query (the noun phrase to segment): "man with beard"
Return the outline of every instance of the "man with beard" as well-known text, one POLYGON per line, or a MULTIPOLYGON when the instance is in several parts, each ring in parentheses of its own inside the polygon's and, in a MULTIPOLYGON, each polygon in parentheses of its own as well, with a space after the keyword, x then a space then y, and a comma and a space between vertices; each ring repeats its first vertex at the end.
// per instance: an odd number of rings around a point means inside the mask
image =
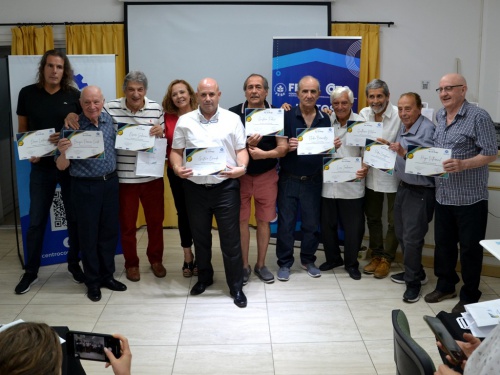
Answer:
MULTIPOLYGON (((373 274, 375 278, 385 278, 389 273, 391 263, 394 259, 398 244, 394 228, 394 216, 393 211, 398 181, 396 177, 374 168, 370 168, 366 180, 365 203, 365 212, 369 233, 369 246, 372 256, 370 263, 364 267, 363 272, 367 274, 373 274), (383 203, 387 197, 387 221, 388 227, 384 244, 382 219, 383 203)), ((359 114, 367 121, 383 123, 383 133, 382 138, 390 142, 394 142, 400 126, 397 107, 390 103, 390 94, 388 86, 385 82, 379 79, 373 79, 366 87, 366 95, 369 106, 362 109, 359 114)))

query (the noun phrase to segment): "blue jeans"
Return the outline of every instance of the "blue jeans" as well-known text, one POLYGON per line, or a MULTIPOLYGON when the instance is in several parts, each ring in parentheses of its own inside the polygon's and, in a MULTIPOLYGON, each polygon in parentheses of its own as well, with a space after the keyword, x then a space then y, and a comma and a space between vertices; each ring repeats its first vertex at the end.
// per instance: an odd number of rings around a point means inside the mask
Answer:
POLYGON ((301 180, 295 177, 285 173, 281 173, 279 178, 278 189, 278 223, 276 253, 278 260, 277 262, 280 267, 286 267, 290 268, 294 262, 294 235, 299 202, 301 210, 301 228, 302 236, 300 257, 302 265, 315 262, 316 258, 315 253, 318 247, 320 235, 319 231, 322 182, 322 174, 315 175, 305 180, 301 180))

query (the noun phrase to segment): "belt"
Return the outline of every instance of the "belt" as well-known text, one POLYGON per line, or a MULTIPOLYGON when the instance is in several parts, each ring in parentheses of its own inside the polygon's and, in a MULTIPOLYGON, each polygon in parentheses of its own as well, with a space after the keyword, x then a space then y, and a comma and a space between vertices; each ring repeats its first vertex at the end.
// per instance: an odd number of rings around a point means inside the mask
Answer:
POLYGON ((193 182, 189 180, 186 180, 186 181, 195 185, 199 187, 203 187, 207 189, 211 189, 217 187, 222 186, 227 183, 228 183, 233 179, 228 178, 227 179, 222 181, 223 182, 218 183, 202 184, 198 184, 193 182))
POLYGON ((301 181, 305 181, 313 179, 315 177, 320 175, 322 173, 316 173, 312 175, 302 176, 292 174, 288 172, 282 172, 283 175, 290 178, 297 179, 301 181))
POLYGON ((74 176, 76 179, 90 181, 106 181, 117 176, 117 172, 115 171, 114 171, 110 173, 102 176, 90 177, 82 177, 74 176))
POLYGON ((430 186, 417 185, 409 184, 401 180, 399 184, 400 186, 405 187, 411 189, 434 189, 434 187, 430 186))

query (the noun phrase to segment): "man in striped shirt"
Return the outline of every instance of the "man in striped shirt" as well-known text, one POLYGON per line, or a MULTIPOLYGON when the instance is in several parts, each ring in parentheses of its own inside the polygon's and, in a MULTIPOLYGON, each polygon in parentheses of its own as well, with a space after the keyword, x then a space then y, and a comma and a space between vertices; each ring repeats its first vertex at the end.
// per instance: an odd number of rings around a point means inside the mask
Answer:
MULTIPOLYGON (((117 150, 117 169, 120 186, 120 220, 121 242, 125 259, 126 278, 135 282, 140 280, 139 259, 137 255, 136 226, 139 204, 139 200, 143 206, 147 227, 148 239, 147 256, 155 276, 161 278, 166 276, 166 270, 162 264, 163 250, 164 188, 163 178, 138 176, 135 172, 135 167, 137 156, 137 151, 117 150)), ((113 119, 114 124, 130 124, 151 125, 150 136, 163 137, 164 119, 162 108, 160 104, 146 97, 148 81, 144 73, 139 71, 131 71, 126 75, 123 85, 124 97, 110 101, 105 104, 104 109, 113 119)))

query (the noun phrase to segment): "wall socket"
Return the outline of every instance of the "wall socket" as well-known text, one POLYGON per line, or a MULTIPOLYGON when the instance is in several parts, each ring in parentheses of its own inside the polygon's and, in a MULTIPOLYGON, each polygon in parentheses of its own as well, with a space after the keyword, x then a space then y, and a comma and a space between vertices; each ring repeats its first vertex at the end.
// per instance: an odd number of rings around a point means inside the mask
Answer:
POLYGON ((430 81, 421 81, 422 89, 423 90, 427 90, 429 89, 430 81))

